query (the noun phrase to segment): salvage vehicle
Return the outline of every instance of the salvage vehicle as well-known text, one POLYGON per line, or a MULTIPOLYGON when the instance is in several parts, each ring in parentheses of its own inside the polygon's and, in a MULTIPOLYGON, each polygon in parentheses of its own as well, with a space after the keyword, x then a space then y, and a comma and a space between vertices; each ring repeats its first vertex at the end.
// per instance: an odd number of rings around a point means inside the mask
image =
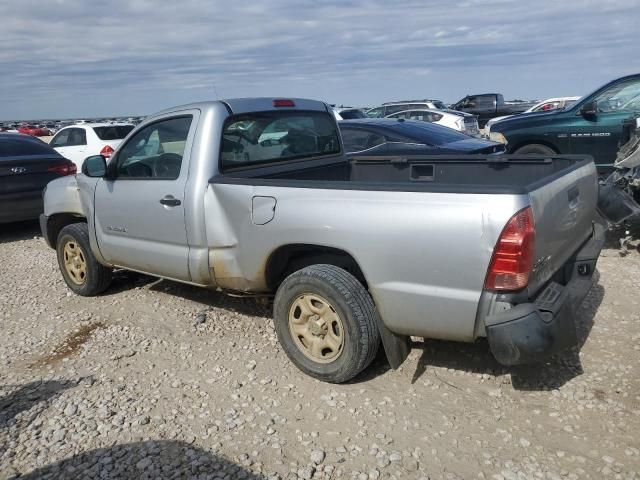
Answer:
POLYGON ((504 152, 504 144, 471 137, 449 128, 435 124, 414 120, 383 118, 369 118, 342 121, 338 123, 343 141, 344 151, 350 155, 360 154, 373 155, 427 155, 450 154, 498 154, 504 152))
POLYGON ((493 118, 507 115, 511 115, 523 112, 539 102, 513 101, 505 101, 502 94, 494 93, 485 93, 483 94, 468 95, 451 106, 452 109, 463 112, 466 112, 477 116, 480 128, 483 128, 489 120, 493 118))
POLYGON ((44 210, 42 193, 47 183, 62 176, 72 175, 76 174, 76 165, 64 158, 44 142, 34 137, 16 133, 0 133, 0 224, 37 219, 44 210))
POLYGON ((390 366, 397 368, 409 353, 411 336, 471 342, 485 336, 494 355, 504 365, 536 362, 577 342, 574 312, 589 289, 603 240, 603 230, 593 225, 598 188, 593 160, 587 156, 524 157, 503 155, 346 157, 331 106, 306 99, 253 98, 196 103, 169 109, 147 118, 121 144, 108 161, 101 155, 87 157, 78 176, 51 182, 45 192, 45 213, 39 218, 46 243, 56 250, 62 277, 72 291, 83 296, 98 295, 109 287, 113 269, 122 268, 203 287, 217 288, 235 295, 273 295, 274 325, 283 350, 301 371, 326 382, 346 382, 370 365, 382 341, 390 366))
POLYGON ((527 153, 547 155, 562 154, 588 154, 593 156, 600 175, 605 179, 614 169, 614 164, 623 132, 624 121, 640 116, 640 73, 616 79, 597 89, 592 93, 583 97, 568 108, 547 112, 533 113, 506 119, 492 126, 490 134, 490 140, 506 143, 508 153, 522 154, 527 153))
POLYGON ((611 226, 625 226, 625 236, 620 239, 620 255, 628 254, 627 244, 632 240, 628 224, 631 218, 640 215, 640 118, 634 118, 625 122, 622 144, 619 150, 614 165, 615 169, 608 178, 601 183, 599 192, 598 207, 599 213, 608 221, 611 226))

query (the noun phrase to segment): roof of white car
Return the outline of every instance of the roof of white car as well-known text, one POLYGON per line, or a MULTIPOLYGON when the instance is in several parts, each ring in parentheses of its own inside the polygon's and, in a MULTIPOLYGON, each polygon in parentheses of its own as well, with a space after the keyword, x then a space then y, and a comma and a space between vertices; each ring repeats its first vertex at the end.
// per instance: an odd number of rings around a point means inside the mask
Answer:
POLYGON ((71 128, 69 127, 78 128, 85 128, 102 127, 125 126, 134 126, 133 124, 129 123, 83 123, 81 124, 77 124, 69 125, 62 128, 71 128))

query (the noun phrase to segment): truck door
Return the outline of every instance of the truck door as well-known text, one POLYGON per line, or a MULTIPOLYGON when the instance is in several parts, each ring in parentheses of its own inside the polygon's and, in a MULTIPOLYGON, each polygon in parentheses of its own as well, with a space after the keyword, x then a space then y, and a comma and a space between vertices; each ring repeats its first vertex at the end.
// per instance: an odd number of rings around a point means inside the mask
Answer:
POLYGON ((167 115, 145 126, 132 136, 115 154, 108 166, 108 179, 101 179, 97 184, 95 198, 95 226, 98 245, 104 258, 113 264, 148 273, 183 280, 190 280, 188 265, 189 248, 185 226, 185 216, 184 193, 187 180, 191 146, 195 128, 197 111, 187 111, 167 115))
POLYGON ((575 119, 569 131, 571 152, 589 154, 593 156, 599 171, 610 169, 615 159, 623 130, 623 122, 629 118, 640 114, 640 77, 625 80, 612 85, 591 99, 585 99, 578 108, 575 114, 575 119))

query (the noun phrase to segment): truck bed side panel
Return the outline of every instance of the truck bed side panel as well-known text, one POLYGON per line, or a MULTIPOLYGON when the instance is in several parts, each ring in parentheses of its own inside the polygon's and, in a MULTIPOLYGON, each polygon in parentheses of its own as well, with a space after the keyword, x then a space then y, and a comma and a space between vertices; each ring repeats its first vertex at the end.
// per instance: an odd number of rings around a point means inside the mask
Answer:
POLYGON ((264 283, 265 260, 280 246, 290 244, 313 244, 345 250, 355 258, 361 268, 385 324, 393 331, 433 338, 473 340, 475 316, 489 261, 497 238, 506 221, 528 201, 526 195, 449 194, 418 192, 392 192, 214 184, 207 192, 206 203, 210 256, 217 284, 223 287, 252 289, 264 283), (276 198, 274 219, 263 225, 253 225, 251 212, 252 196, 276 198))

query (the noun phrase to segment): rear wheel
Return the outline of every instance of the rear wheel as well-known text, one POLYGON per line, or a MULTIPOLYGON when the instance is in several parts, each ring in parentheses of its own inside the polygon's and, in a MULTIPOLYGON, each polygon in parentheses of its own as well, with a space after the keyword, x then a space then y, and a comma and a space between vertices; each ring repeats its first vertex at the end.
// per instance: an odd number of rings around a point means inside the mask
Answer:
POLYGON ((91 251, 89 241, 88 228, 86 223, 76 223, 64 227, 58 236, 56 247, 59 267, 66 283, 73 292, 83 296, 95 296, 104 291, 109 287, 112 277, 112 271, 99 263, 91 251))
POLYGON ((306 267, 288 276, 278 289, 274 303, 274 316, 276 332, 283 349, 293 363, 306 374, 327 382, 340 383, 350 380, 367 367, 376 355, 380 342, 375 305, 366 289, 356 278, 343 269, 330 265, 320 264, 306 267))
POLYGON ((549 155, 554 155, 557 153, 553 149, 545 145, 539 144, 530 144, 521 147, 514 152, 516 154, 528 154, 549 155))

